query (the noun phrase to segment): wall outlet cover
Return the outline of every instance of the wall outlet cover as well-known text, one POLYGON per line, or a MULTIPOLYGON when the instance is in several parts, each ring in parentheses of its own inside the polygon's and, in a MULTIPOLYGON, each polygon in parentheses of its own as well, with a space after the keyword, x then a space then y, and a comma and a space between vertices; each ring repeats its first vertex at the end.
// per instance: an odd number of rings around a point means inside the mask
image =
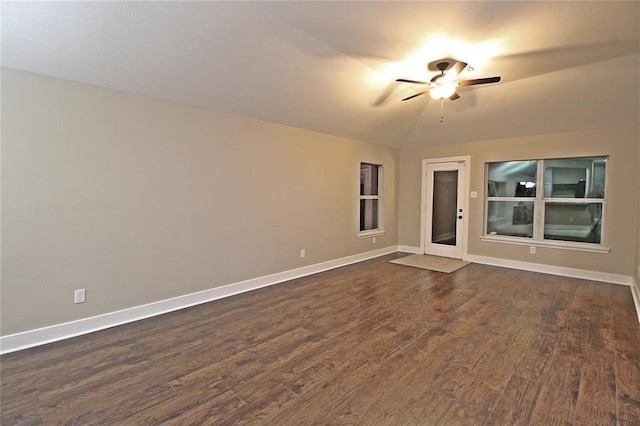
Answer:
POLYGON ((86 302, 86 290, 84 289, 78 289, 74 291, 74 302, 75 304, 84 303, 86 302))

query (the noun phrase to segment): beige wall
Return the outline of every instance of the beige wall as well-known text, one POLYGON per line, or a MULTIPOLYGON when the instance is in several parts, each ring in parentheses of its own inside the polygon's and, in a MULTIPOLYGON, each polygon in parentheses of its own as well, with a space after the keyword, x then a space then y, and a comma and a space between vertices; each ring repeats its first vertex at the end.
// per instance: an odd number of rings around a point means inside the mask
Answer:
POLYGON ((470 191, 478 191, 478 199, 469 199, 468 218, 468 250, 469 254, 625 275, 631 277, 636 260, 637 234, 635 228, 638 218, 638 128, 634 126, 579 132, 542 135, 422 148, 405 149, 400 152, 400 167, 399 244, 416 247, 420 245, 421 159, 471 155, 470 191), (538 247, 536 255, 529 254, 529 247, 480 241, 483 229, 484 163, 494 161, 580 156, 608 155, 606 222, 603 232, 604 245, 611 249, 609 254, 601 254, 538 247))
POLYGON ((479 192, 479 198, 469 200, 469 254, 473 254, 634 276, 640 264, 640 154, 637 126, 410 149, 399 151, 361 142, 18 71, 2 69, 2 219, 1 334, 5 335, 109 312, 397 244, 419 247, 421 159, 471 155, 471 190, 479 192), (528 254, 528 247, 481 242, 484 162, 520 159, 610 154, 604 244, 612 249, 608 255, 539 248, 536 255, 528 254), (364 161, 385 165, 385 233, 374 246, 371 239, 357 238, 359 162, 364 161), (87 304, 73 305, 72 296, 75 288, 87 288, 87 304), (307 257, 299 259, 299 250, 305 248, 307 257))
POLYGON ((92 316, 397 244, 397 198, 398 151, 342 138, 47 77, 6 69, 2 73, 2 335, 92 316), (384 164, 384 235, 376 240, 358 238, 358 211, 359 165, 361 161, 384 164), (87 288, 87 304, 73 305, 73 289, 87 288), (298 257, 304 247, 307 258, 298 257))
MULTIPOLYGON (((636 254, 636 259, 634 271, 635 281, 637 293, 636 291, 636 295, 640 297, 640 173, 638 173, 638 195, 636 212, 637 224, 637 233, 636 239, 637 243, 636 254)), ((640 170, 640 126, 636 135, 638 147, 638 163, 636 167, 637 170, 640 170)), ((640 312, 638 312, 639 317, 640 319, 640 312)))

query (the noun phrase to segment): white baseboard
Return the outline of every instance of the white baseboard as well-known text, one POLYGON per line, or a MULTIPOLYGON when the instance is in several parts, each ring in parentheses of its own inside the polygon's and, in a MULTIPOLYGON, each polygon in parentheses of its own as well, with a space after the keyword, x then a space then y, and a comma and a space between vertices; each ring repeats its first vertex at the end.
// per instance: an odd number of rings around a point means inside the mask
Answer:
MULTIPOLYGON (((399 251, 409 253, 420 254, 421 250, 417 247, 400 245, 384 248, 261 277, 176 297, 100 315, 69 322, 4 336, 0 336, 0 354, 5 354, 78 336, 151 317, 272 285, 381 256, 399 251)), ((640 295, 638 291, 638 283, 632 277, 628 276, 524 262, 474 255, 469 255, 464 259, 476 263, 509 268, 625 285, 631 286, 634 303, 640 322, 640 295)))
MULTIPOLYGON (((462 260, 483 264, 542 273, 578 278, 589 280, 632 286, 632 277, 618 274, 605 273, 571 268, 526 262, 468 254, 462 260)), ((417 254, 421 254, 421 249, 418 247, 399 245, 398 250, 402 252, 417 254)), ((639 303, 640 303, 640 294, 637 294, 639 303)))
POLYGON ((176 297, 83 319, 13 334, 0 337, 0 354, 5 354, 70 338, 151 317, 257 289, 328 270, 363 261, 398 251, 398 246, 389 247, 358 254, 282 272, 176 297))
POLYGON ((572 268, 541 264, 489 257, 469 254, 465 260, 477 263, 489 265, 529 271, 549 274, 583 279, 588 280, 605 282, 629 286, 632 286, 632 277, 624 275, 585 270, 572 268))
POLYGON ((398 247, 398 251, 407 253, 418 254, 422 254, 420 247, 419 247, 401 245, 399 246, 398 247))

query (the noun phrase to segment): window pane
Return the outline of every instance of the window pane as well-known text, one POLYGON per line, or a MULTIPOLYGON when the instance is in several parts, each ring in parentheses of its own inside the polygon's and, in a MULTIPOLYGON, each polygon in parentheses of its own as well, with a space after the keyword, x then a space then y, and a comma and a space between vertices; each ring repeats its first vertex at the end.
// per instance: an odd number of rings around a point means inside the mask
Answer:
POLYGON ((370 230, 374 229, 378 229, 378 207, 379 199, 367 199, 365 200, 360 200, 360 231, 370 230))
POLYGON ((593 157, 591 158, 582 158, 554 159, 545 161, 545 185, 544 194, 546 198, 604 198, 605 177, 606 165, 606 157, 593 157))
POLYGON ((487 233, 490 235, 498 235, 515 236, 532 238, 533 232, 534 202, 488 201, 487 224, 487 233))
POLYGON ((493 163, 488 163, 487 188, 487 197, 535 197, 536 191, 537 161, 533 160, 531 161, 516 161, 493 163))
POLYGON ((458 187, 458 170, 450 171, 434 171, 432 217, 432 243, 442 244, 455 246, 456 244, 458 205, 457 191, 458 187))
POLYGON ((585 242, 600 244, 601 240, 601 229, 602 207, 602 203, 545 203, 545 217, 544 238, 555 240, 585 242))
POLYGON ((360 195, 378 195, 378 166, 373 164, 361 163, 360 180, 360 195))

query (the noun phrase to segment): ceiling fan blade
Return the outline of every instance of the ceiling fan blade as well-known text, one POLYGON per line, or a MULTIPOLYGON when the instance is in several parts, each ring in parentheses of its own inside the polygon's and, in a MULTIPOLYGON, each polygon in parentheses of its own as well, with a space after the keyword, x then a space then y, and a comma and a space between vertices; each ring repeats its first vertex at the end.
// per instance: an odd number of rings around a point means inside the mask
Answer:
POLYGON ((454 77, 456 77, 466 68, 468 64, 464 62, 457 61, 454 65, 449 72, 454 74, 454 77))
POLYGON ((460 98, 460 96, 457 92, 453 92, 455 93, 448 98, 453 101, 454 101, 460 98))
POLYGON ((411 96, 407 97, 403 99, 402 100, 402 101, 406 101, 416 97, 424 94, 428 92, 427 91, 424 91, 420 92, 411 96))
POLYGON ((465 80, 459 81, 459 86, 468 86, 484 84, 491 83, 495 83, 500 82, 501 78, 499 75, 495 77, 484 78, 465 80))
POLYGON ((501 75, 505 78, 505 82, 511 82, 521 79, 534 77, 553 72, 570 69, 623 57, 633 54, 637 54, 639 46, 638 38, 627 40, 609 40, 601 42, 577 45, 569 45, 560 47, 529 51, 495 57, 491 61, 493 70, 500 70, 501 75))
POLYGON ((393 93, 399 86, 396 82, 391 82, 391 83, 387 85, 386 89, 378 96, 372 106, 376 107, 384 105, 393 93))
POLYGON ((396 79, 397 82, 401 82, 408 83, 425 85, 429 84, 429 83, 421 81, 412 80, 404 79, 396 79))

